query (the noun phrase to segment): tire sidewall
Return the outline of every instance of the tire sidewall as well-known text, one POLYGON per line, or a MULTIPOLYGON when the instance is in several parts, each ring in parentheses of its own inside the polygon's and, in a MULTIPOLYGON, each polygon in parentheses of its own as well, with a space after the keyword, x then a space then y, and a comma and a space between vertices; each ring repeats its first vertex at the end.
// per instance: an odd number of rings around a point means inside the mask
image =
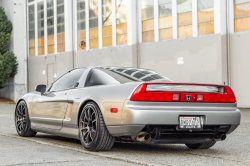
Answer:
POLYGON ((100 122, 100 116, 99 114, 101 113, 99 108, 95 103, 91 102, 90 102, 86 104, 82 110, 81 114, 79 118, 79 132, 80 140, 85 149, 90 150, 96 149, 101 138, 100 127, 101 129, 100 122), (97 126, 96 131, 96 135, 93 142, 91 144, 87 145, 83 140, 83 135, 81 131, 81 126, 82 128, 81 122, 81 118, 83 115, 84 111, 87 107, 91 107, 92 109, 96 111, 97 126))

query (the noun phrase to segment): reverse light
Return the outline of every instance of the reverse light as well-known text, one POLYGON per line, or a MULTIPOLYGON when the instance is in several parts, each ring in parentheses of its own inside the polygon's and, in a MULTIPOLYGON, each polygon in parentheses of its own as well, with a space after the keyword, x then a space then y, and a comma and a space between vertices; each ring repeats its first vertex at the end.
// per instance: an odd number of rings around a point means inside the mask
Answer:
POLYGON ((199 84, 184 84, 170 83, 166 84, 156 83, 152 83, 148 84, 143 84, 138 87, 132 95, 130 100, 133 101, 157 102, 194 102, 217 103, 235 103, 236 101, 234 94, 230 87, 224 86, 209 85, 199 84))
POLYGON ((173 94, 173 101, 179 101, 180 95, 178 94, 173 94))
POLYGON ((203 95, 201 94, 197 94, 197 101, 203 101, 203 95))

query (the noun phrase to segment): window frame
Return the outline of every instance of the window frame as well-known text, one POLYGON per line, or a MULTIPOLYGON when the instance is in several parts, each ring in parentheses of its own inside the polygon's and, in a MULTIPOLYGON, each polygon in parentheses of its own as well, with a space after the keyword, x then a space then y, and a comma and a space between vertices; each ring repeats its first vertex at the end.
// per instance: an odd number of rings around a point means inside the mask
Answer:
POLYGON ((45 3, 48 1, 46 0, 41 0, 37 1, 34 2, 36 2, 35 4, 36 8, 35 9, 36 15, 35 19, 36 27, 36 32, 35 32, 37 36, 36 42, 37 44, 37 50, 36 55, 39 56, 46 55, 46 51, 45 51, 47 47, 46 44, 45 40, 47 40, 47 37, 45 32, 46 26, 46 25, 45 21, 47 17, 45 19, 46 14, 44 13, 47 12, 45 5, 45 3), (43 29, 43 46, 39 46, 38 43, 39 45, 38 39, 39 41, 39 30, 40 30, 43 29), (39 18, 41 19, 38 19, 39 15, 38 13, 40 12, 43 11, 43 19, 39 18), (43 28, 39 28, 38 23, 40 21, 42 21, 43 20, 43 28), (43 54, 39 54, 39 49, 40 47, 44 47, 43 48, 44 53, 43 54), (38 7, 39 3, 43 4, 43 8, 42 10, 38 10, 38 7))
POLYGON ((56 40, 57 38, 56 43, 56 54, 59 53, 64 53, 66 50, 66 29, 65 24, 66 24, 65 20, 66 22, 65 15, 66 15, 65 10, 66 12, 65 7, 65 1, 67 0, 63 0, 63 3, 61 4, 57 4, 57 1, 59 0, 56 0, 56 4, 54 4, 54 5, 56 9, 56 16, 55 14, 56 20, 56 40), (59 44, 58 40, 58 35, 62 35, 60 34, 64 34, 64 42, 60 42, 59 44), (58 45, 62 45, 60 44, 64 44, 64 51, 62 51, 58 52, 58 45), (64 31, 59 33, 58 32, 58 25, 64 25, 63 26, 64 31), (64 9, 63 13, 58 14, 58 10, 57 10, 59 6, 63 6, 63 11, 64 9), (63 14, 63 21, 64 19, 63 23, 60 23, 58 24, 58 16, 62 16, 63 14))
POLYGON ((27 20, 27 25, 26 23, 27 27, 26 32, 27 36, 27 40, 28 42, 27 41, 28 53, 28 57, 35 56, 36 56, 36 42, 37 44, 36 37, 37 39, 36 34, 36 30, 37 32, 36 27, 36 5, 35 0, 34 1, 27 4, 27 12, 26 10, 27 14, 26 18, 27 20), (30 45, 29 41, 30 43, 30 33, 29 35, 30 30, 29 25, 30 21, 29 16, 30 12, 29 14, 29 7, 30 7, 33 6, 34 8, 34 22, 33 20, 34 24, 34 40, 35 44, 34 42, 35 46, 33 47, 28 46, 30 45), (33 51, 35 51, 34 55, 30 55, 30 48, 34 48, 35 50, 33 51))
POLYGON ((177 13, 177 37, 178 39, 185 38, 194 37, 194 32, 193 34, 194 28, 194 22, 197 20, 193 20, 193 11, 194 13, 193 8, 192 6, 194 5, 192 0, 191 2, 191 11, 187 10, 189 11, 187 11, 179 12, 178 9, 178 5, 181 5, 179 4, 178 4, 178 0, 176 1, 177 5, 177 11, 176 9, 177 13), (186 14, 190 13, 191 12, 191 23, 185 24, 179 24, 179 15, 182 14, 186 14), (181 37, 179 34, 180 30, 178 29, 186 26, 190 26, 190 24, 192 29, 191 32, 192 34, 189 36, 181 37))
MULTIPOLYGON (((154 0, 152 0, 153 6, 149 7, 145 6, 147 7, 143 7, 142 3, 143 0, 139 0, 141 1, 140 11, 141 15, 140 14, 141 18, 140 19, 142 27, 141 25, 141 27, 142 43, 153 42, 155 42, 155 27, 156 29, 155 22, 155 5, 154 0), (144 28, 143 23, 145 21, 150 21, 150 19, 153 23, 152 22, 153 28, 152 30, 147 30, 143 31, 143 26, 144 28), (151 9, 153 10, 152 15, 152 17, 147 18, 143 19, 143 13, 142 15, 143 11, 142 13, 143 10, 147 11, 147 9, 151 9), (150 32, 153 32, 153 36, 154 35, 152 39, 153 40, 148 41, 144 40, 143 35, 143 34, 148 33, 150 32)), ((146 1, 148 0, 145 0, 146 1)))
POLYGON ((238 29, 236 31, 237 26, 236 28, 236 20, 249 19, 250 21, 250 14, 246 16, 235 17, 235 10, 237 5, 249 4, 250 6, 250 0, 248 0, 245 2, 236 3, 236 0, 233 0, 233 17, 232 15, 233 19, 233 33, 245 32, 249 32, 250 30, 250 25, 248 25, 248 29, 240 29, 242 30, 238 29))
POLYGON ((102 11, 101 19, 102 21, 102 37, 101 35, 102 41, 102 48, 108 47, 112 47, 113 45, 113 27, 112 29, 113 23, 113 16, 112 7, 113 3, 112 5, 112 0, 109 2, 111 3, 103 3, 103 0, 102 3, 102 7, 101 5, 102 11), (108 35, 104 36, 104 32, 103 34, 105 28, 108 28, 106 27, 111 27, 111 35, 108 35), (111 38, 111 45, 104 45, 104 39, 108 39, 106 38, 111 38), (111 12, 107 13, 104 14, 104 10, 102 9, 107 8, 110 6, 110 11, 111 12), (106 16, 106 21, 111 20, 111 23, 106 25, 104 23, 105 20, 104 19, 106 16))
POLYGON ((89 0, 75 0, 74 3, 75 1, 75 6, 76 12, 74 14, 76 18, 75 17, 76 22, 75 26, 77 27, 75 27, 76 31, 76 51, 79 52, 77 51, 82 51, 87 50, 87 22, 86 18, 87 16, 87 12, 86 8, 87 2, 89 0), (78 24, 82 22, 83 22, 84 20, 85 24, 84 30, 79 30, 78 28, 78 24), (85 6, 84 9, 80 10, 78 10, 78 3, 81 3, 79 2, 84 2, 85 5, 83 6, 85 6), (79 39, 78 37, 78 33, 80 33, 81 32, 85 32, 85 39, 79 39), (84 12, 82 11, 84 11, 85 18, 83 19, 79 19, 78 21, 78 13, 84 12), (83 45, 85 41, 85 48, 83 49, 78 49, 79 45, 78 43, 81 42, 83 42, 83 45))
POLYGON ((198 8, 199 0, 197 0, 197 30, 198 36, 203 36, 210 35, 215 33, 215 19, 214 15, 215 11, 215 3, 214 1, 216 0, 211 0, 214 2, 212 3, 213 5, 212 7, 204 8, 200 9, 198 8), (213 9, 213 18, 214 19, 210 20, 199 22, 199 11, 202 11, 207 10, 209 9, 213 9), (213 33, 209 33, 201 34, 199 32, 199 24, 209 23, 212 22, 213 22, 213 33))
POLYGON ((46 23, 46 31, 47 29, 46 36, 46 42, 47 46, 46 49, 48 49, 44 52, 46 52, 46 55, 55 54, 56 52, 55 45, 56 47, 57 41, 55 39, 56 34, 54 33, 56 33, 55 29, 57 24, 56 22, 55 13, 55 2, 56 1, 52 0, 53 4, 53 6, 49 8, 49 9, 53 9, 53 15, 49 17, 48 17, 48 0, 46 0, 46 21, 45 19, 46 23), (52 40, 54 40, 53 44, 50 44, 49 46, 48 42, 48 36, 52 36, 53 35, 48 35, 48 31, 49 33, 48 29, 49 27, 53 27, 53 33, 54 39, 52 40), (48 50, 50 45, 51 46, 54 45, 54 48, 53 53, 49 53, 49 51, 48 50), (48 25, 48 18, 54 18, 53 19, 53 25, 48 25))
POLYGON ((173 18, 174 20, 173 11, 173 1, 171 0, 171 1, 160 4, 160 0, 159 0, 157 5, 159 6, 157 6, 158 12, 157 10, 158 14, 158 27, 157 27, 158 29, 159 41, 164 41, 173 39, 173 18), (168 5, 171 4, 171 13, 167 15, 161 16, 160 13, 160 7, 163 5, 168 5), (166 17, 168 17, 171 16, 171 26, 164 27, 160 27, 160 19, 166 17), (160 37, 161 33, 160 32, 164 30, 168 30, 171 29, 171 34, 172 38, 166 39, 161 39, 161 35, 160 37))

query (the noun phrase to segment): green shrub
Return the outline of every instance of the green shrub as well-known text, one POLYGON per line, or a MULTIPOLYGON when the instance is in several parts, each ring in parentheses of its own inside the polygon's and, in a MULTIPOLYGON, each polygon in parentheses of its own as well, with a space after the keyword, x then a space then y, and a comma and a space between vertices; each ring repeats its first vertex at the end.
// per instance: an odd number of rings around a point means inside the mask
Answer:
POLYGON ((18 65, 16 56, 11 52, 8 49, 8 47, 10 40, 12 28, 12 24, 8 19, 3 7, 0 7, 0 89, 4 88, 5 87, 7 82, 10 77, 14 77, 17 73, 18 65))

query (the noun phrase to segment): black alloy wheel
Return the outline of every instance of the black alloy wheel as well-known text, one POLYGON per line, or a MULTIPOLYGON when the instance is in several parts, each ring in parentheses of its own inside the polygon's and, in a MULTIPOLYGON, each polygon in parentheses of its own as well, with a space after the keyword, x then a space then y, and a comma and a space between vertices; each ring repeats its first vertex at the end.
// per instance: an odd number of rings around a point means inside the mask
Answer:
POLYGON ((15 124, 18 135, 25 137, 32 137, 36 135, 36 132, 31 129, 31 127, 28 113, 28 109, 26 103, 23 101, 20 101, 16 107, 15 112, 15 124))
POLYGON ((81 123, 80 121, 81 127, 80 125, 81 132, 83 136, 83 140, 82 140, 86 145, 90 145, 94 140, 96 136, 97 124, 97 113, 95 109, 93 107, 89 106, 89 107, 84 108, 83 112, 81 116, 81 123))
POLYGON ((79 118, 79 130, 80 140, 84 148, 90 151, 105 151, 109 150, 113 147, 115 140, 115 138, 111 135, 110 134, 104 122, 104 120, 101 111, 96 103, 92 102, 88 102, 84 107, 79 118))

